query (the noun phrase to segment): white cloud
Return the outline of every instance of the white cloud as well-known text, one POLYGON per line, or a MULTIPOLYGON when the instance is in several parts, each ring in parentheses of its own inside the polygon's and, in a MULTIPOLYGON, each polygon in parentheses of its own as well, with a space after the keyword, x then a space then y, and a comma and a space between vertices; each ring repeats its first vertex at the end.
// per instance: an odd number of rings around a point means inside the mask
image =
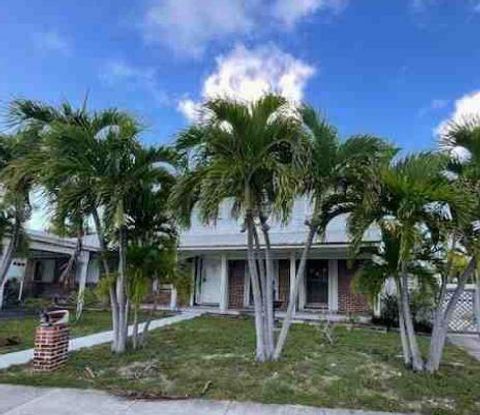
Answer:
POLYGON ((68 56, 71 52, 71 47, 67 39, 55 31, 46 31, 44 32, 40 32, 34 33, 33 38, 34 44, 40 51, 45 52, 57 52, 68 56))
POLYGON ((249 36, 256 36, 272 27, 277 28, 281 27, 292 28, 297 22, 306 17, 321 10, 337 13, 345 7, 349 0, 269 0, 268 2, 260 0, 152 0, 145 14, 142 26, 145 38, 148 42, 164 44, 178 54, 185 56, 198 57, 202 55, 209 45, 249 36))
MULTIPOLYGON (((237 45, 228 55, 216 57, 216 70, 206 78, 201 93, 203 100, 218 97, 229 97, 248 101, 257 99, 268 92, 276 92, 293 101, 300 101, 303 97, 306 84, 315 72, 314 67, 282 51, 274 45, 262 46, 251 50, 242 45, 237 45)), ((198 113, 199 103, 189 99, 182 99, 178 105, 178 109, 191 121, 198 119, 198 113)))
POLYGON ((455 110, 448 119, 443 121, 435 130, 436 134, 441 135, 448 129, 449 122, 458 123, 468 119, 472 117, 480 117, 480 90, 478 90, 463 96, 459 99, 455 101, 455 110))
POLYGON ((155 100, 159 104, 164 105, 168 103, 168 99, 167 95, 158 85, 156 79, 156 72, 154 68, 150 67, 140 67, 134 66, 123 61, 109 61, 103 68, 100 74, 100 78, 106 84, 112 87, 121 84, 131 90, 142 90, 149 93, 155 100))
POLYGON ((348 0, 276 0, 273 6, 273 10, 272 12, 273 16, 290 28, 294 26, 298 21, 307 16, 315 13, 321 10, 330 10, 336 13, 340 12, 346 7, 348 0))
POLYGON ((194 56, 202 55, 208 43, 235 35, 247 33, 254 25, 250 9, 254 10, 257 0, 172 0, 156 0, 147 11, 144 24, 145 36, 148 41, 165 43, 180 54, 194 56))
POLYGON ((200 115, 201 108, 201 104, 192 100, 192 99, 187 98, 179 101, 177 106, 177 110, 183 114, 188 121, 193 123, 199 119, 200 115))

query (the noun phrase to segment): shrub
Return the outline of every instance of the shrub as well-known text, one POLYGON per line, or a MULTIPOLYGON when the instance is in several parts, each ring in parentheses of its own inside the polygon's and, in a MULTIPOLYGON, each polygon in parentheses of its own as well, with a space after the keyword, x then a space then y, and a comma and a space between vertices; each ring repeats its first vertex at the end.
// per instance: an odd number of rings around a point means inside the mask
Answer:
MULTIPOLYGON (((430 333, 432 329, 432 324, 434 305, 433 297, 427 295, 422 291, 412 291, 410 295, 410 305, 415 328, 415 330, 426 333, 430 333)), ((392 327, 399 328, 398 314, 399 312, 398 299, 396 295, 386 294, 381 297, 381 308, 380 317, 372 319, 373 323, 386 326, 389 331, 392 327)))

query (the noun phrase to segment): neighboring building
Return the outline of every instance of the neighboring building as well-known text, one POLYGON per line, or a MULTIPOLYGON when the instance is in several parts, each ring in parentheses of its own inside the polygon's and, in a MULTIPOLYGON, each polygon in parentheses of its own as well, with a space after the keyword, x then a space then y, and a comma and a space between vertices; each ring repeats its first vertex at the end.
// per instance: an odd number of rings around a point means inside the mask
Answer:
MULTIPOLYGON (((28 230, 29 246, 29 251, 26 258, 14 258, 7 275, 7 282, 18 286, 18 299, 28 296, 36 297, 41 296, 52 297, 64 295, 66 290, 64 284, 58 282, 62 272, 76 247, 76 238, 65 238, 39 231, 28 230)), ((81 251, 75 271, 75 284, 95 284, 99 277, 99 269, 98 254, 100 250, 98 240, 95 235, 84 236, 81 251)), ((4 241, 4 248, 8 242, 4 241)))
MULTIPOLYGON (((241 223, 231 219, 230 206, 225 204, 215 225, 203 225, 194 214, 191 228, 181 234, 179 248, 181 255, 192 262, 192 275, 194 279, 194 290, 191 301, 191 306, 214 306, 223 311, 231 309, 248 309, 253 305, 248 268, 246 261, 246 233, 241 233, 241 223)), ((338 217, 330 223, 323 238, 316 240, 310 252, 303 286, 301 287, 297 309, 344 314, 367 314, 371 311, 366 298, 352 291, 351 284, 358 262, 350 267, 349 254, 350 242, 346 232, 345 217, 338 217)), ((275 271, 274 292, 277 307, 286 309, 291 288, 305 240, 307 229, 304 223, 310 214, 310 206, 305 200, 297 200, 294 206, 292 217, 286 226, 278 223, 271 225, 270 234, 275 271)), ((365 236, 365 244, 376 243, 379 239, 379 233, 369 229, 365 236)))

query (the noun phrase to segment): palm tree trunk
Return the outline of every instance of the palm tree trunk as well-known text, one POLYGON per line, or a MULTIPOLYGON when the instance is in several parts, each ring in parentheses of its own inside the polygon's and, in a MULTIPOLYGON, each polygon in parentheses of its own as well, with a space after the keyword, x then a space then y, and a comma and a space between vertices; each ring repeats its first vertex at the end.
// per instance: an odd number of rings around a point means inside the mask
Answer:
POLYGON ((0 295, 0 310, 3 306, 4 288, 7 282, 6 278, 12 262, 15 253, 17 248, 21 225, 19 218, 16 218, 13 227, 12 233, 9 240, 7 247, 2 258, 2 262, 0 268, 0 288, 1 286, 0 295))
POLYGON ((275 360, 279 359, 284 348, 293 316, 301 284, 303 283, 305 270, 309 251, 313 243, 313 241, 317 232, 317 228, 310 224, 308 233, 303 250, 300 262, 299 267, 296 273, 293 289, 290 294, 289 302, 287 310, 277 342, 273 358, 275 360))
POLYGON ((268 360, 273 359, 274 349, 274 320, 273 297, 273 271, 274 273, 273 260, 271 254, 271 245, 268 230, 268 226, 266 223, 262 223, 262 230, 265 242, 265 251, 266 273, 266 298, 265 307, 266 313, 265 317, 266 321, 266 331, 267 329, 266 342, 267 356, 268 360))
POLYGON ((115 352, 122 353, 126 350, 126 346, 128 334, 128 312, 127 310, 128 306, 126 298, 126 272, 126 242, 125 227, 121 226, 119 230, 119 252, 118 275, 116 281, 116 297, 118 304, 118 325, 117 329, 118 333, 116 337, 118 342, 116 346, 115 352))
MULTIPOLYGON (((107 245, 105 236, 100 218, 97 209, 94 209, 92 213, 93 218, 98 237, 101 250, 101 258, 104 272, 107 277, 110 275, 110 267, 106 255, 107 249, 107 245)), ((111 348, 113 352, 117 349, 119 329, 119 310, 115 287, 112 285, 109 289, 109 294, 112 317, 112 330, 114 334, 111 348)))
POLYGON ((138 344, 138 338, 139 334, 138 327, 138 308, 139 308, 138 304, 134 304, 133 309, 133 321, 132 340, 133 350, 137 350, 138 344))
POLYGON ((401 278, 400 291, 403 317, 405 325, 407 338, 410 348, 412 366, 413 370, 418 371, 423 371, 424 367, 423 360, 421 356, 416 337, 410 307, 409 301, 408 286, 408 277, 406 273, 402 270, 401 278))
MULTIPOLYGON (((412 362, 412 358, 409 343, 407 337, 403 309, 402 303, 399 298, 398 304, 399 326, 401 341, 404 360, 405 366, 411 366, 412 362)), ((400 296, 401 287, 400 289, 400 283, 397 277, 395 277, 398 298, 400 296)))
POLYGON ((98 212, 96 209, 93 209, 92 215, 97 233, 101 250, 101 257, 105 275, 110 275, 110 268, 106 257, 107 247, 106 239, 98 212))
POLYGON ((70 286, 69 277, 69 275, 71 272, 78 259, 78 257, 82 248, 82 237, 80 232, 78 233, 77 234, 77 238, 76 245, 74 251, 68 260, 66 268, 63 271, 59 278, 60 283, 66 282, 66 286, 70 286))
POLYGON ((273 331, 270 335, 270 329, 268 325, 267 314, 267 280, 265 266, 265 257, 262 253, 261 246, 258 233, 256 228, 254 225, 253 230, 253 234, 256 250, 256 260, 258 265, 258 269, 260 284, 260 288, 262 304, 261 303, 262 313, 262 319, 264 338, 265 343, 264 347, 265 353, 265 359, 268 360, 270 359, 271 351, 270 344, 273 343, 273 331))
POLYGON ((109 289, 109 294, 111 307, 112 317, 112 324, 113 338, 111 348, 111 350, 115 352, 117 350, 119 338, 119 307, 116 295, 116 291, 113 285, 109 289))
POLYGON ((426 366, 428 372, 433 373, 439 369, 447 334, 450 320, 457 303, 464 290, 466 282, 470 276, 474 273, 476 264, 475 256, 473 257, 464 271, 458 280, 457 286, 446 307, 443 313, 443 304, 440 302, 437 306, 437 310, 433 328, 428 359, 426 366))
POLYGON ((258 273, 254 252, 254 244, 253 240, 254 232, 254 223, 251 211, 246 213, 247 237, 247 253, 252 289, 254 302, 255 314, 256 345, 256 360, 261 362, 265 361, 265 349, 262 308, 262 303, 258 273))

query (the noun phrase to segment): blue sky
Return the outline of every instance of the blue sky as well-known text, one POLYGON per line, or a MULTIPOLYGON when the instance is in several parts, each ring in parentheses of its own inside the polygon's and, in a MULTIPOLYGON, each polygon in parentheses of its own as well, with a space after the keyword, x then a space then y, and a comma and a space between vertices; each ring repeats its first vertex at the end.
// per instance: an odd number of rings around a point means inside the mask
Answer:
MULTIPOLYGON (((195 118, 195 109, 202 100, 220 94, 229 94, 249 100, 272 88, 294 100, 305 99, 323 112, 344 136, 359 133, 371 133, 390 139, 407 151, 430 148, 435 145, 435 132, 443 122, 480 112, 480 0, 137 0, 70 0, 56 1, 34 0, 3 0, 0 9, 0 104, 5 106, 11 98, 20 96, 58 103, 66 99, 80 105, 87 92, 91 108, 115 106, 132 111, 142 119, 146 127, 144 141, 150 143, 170 143, 177 131, 195 118)), ((33 227, 43 227, 37 217, 33 227)))
POLYGON ((86 0, 80 1, 4 0, 0 9, 0 100, 3 105, 14 96, 22 96, 40 99, 55 103, 65 98, 79 104, 88 91, 91 107, 117 106, 128 109, 139 115, 146 125, 145 140, 149 142, 171 142, 173 136, 187 121, 181 109, 188 114, 201 99, 226 91, 249 98, 252 88, 260 90, 267 85, 298 98, 302 97, 323 111, 344 136, 355 133, 371 133, 390 138, 407 150, 425 148, 434 145, 434 130, 442 121, 459 112, 480 109, 480 57, 480 0, 269 0, 153 0, 132 2, 124 0, 86 0))

